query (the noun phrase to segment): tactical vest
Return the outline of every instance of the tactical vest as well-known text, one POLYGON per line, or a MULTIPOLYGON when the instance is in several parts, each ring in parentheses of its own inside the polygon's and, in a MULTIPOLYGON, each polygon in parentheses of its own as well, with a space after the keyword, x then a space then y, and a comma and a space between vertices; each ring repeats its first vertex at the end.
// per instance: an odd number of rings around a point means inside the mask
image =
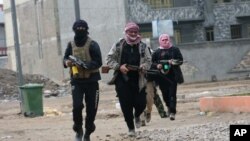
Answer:
MULTIPOLYGON (((92 41, 91 38, 88 38, 84 46, 80 47, 77 47, 74 41, 71 41, 72 51, 72 55, 76 57, 85 62, 88 62, 92 60, 92 59, 89 52, 90 46, 92 41)), ((76 76, 71 75, 75 78, 89 78, 91 74, 92 73, 99 72, 99 69, 94 69, 90 70, 84 69, 80 67, 77 66, 77 67, 79 74, 76 76)))

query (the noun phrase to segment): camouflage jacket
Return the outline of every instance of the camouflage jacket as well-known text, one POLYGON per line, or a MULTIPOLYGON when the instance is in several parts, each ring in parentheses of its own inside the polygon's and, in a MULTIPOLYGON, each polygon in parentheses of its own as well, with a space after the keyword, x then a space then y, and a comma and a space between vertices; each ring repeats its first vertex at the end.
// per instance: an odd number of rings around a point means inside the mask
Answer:
MULTIPOLYGON (((120 64, 122 52, 123 46, 125 42, 125 40, 124 39, 120 39, 119 42, 115 43, 110 50, 106 58, 106 63, 110 68, 114 70, 114 74, 113 77, 109 83, 110 84, 114 84, 114 82, 118 74, 120 67, 121 64, 120 64)), ((145 43, 141 42, 139 44, 140 62, 140 66, 144 65, 145 69, 149 69, 151 65, 151 58, 150 49, 145 43)), ((141 91, 146 85, 147 79, 146 81, 145 76, 143 73, 139 72, 139 87, 141 91)))

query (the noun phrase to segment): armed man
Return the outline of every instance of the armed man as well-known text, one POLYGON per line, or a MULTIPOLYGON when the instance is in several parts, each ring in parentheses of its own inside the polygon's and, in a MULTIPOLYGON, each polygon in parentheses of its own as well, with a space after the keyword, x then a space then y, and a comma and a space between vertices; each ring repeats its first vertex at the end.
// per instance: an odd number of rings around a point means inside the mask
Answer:
POLYGON ((86 21, 82 20, 77 20, 73 25, 73 30, 75 34, 73 41, 69 42, 65 52, 63 63, 65 68, 69 67, 70 69, 71 84, 73 105, 73 130, 76 132, 75 141, 90 141, 90 134, 94 132, 96 127, 94 123, 98 107, 99 99, 99 84, 98 82, 101 78, 100 74, 99 69, 102 65, 102 58, 100 48, 97 42, 91 39, 88 35, 89 34, 88 29, 88 25, 86 21), (83 127, 82 129, 83 122, 82 111, 84 107, 83 100, 85 98, 86 108, 85 133, 83 138, 83 127))

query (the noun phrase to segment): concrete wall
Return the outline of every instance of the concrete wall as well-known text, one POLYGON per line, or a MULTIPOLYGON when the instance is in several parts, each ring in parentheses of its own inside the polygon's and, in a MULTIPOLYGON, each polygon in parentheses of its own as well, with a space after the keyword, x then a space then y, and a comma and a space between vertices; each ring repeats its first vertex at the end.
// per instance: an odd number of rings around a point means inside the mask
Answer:
POLYGON ((182 65, 182 69, 184 74, 185 82, 213 81, 211 79, 224 80, 234 79, 241 78, 247 78, 250 73, 250 49, 249 45, 250 43, 250 39, 244 39, 242 40, 238 40, 211 42, 192 44, 178 45, 183 55, 183 59, 187 62, 182 65))

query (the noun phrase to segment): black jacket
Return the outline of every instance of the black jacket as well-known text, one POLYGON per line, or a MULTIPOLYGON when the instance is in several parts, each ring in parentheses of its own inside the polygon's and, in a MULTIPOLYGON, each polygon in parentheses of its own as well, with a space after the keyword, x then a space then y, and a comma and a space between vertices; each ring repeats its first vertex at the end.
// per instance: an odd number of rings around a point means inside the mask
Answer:
MULTIPOLYGON (((152 55, 152 69, 156 69, 158 64, 160 63, 160 60, 168 60, 172 59, 181 61, 182 62, 183 62, 183 58, 181 53, 179 49, 179 48, 172 46, 174 47, 172 47, 168 49, 161 49, 159 48, 154 51, 152 55)), ((166 74, 166 77, 172 81, 176 82, 180 84, 184 82, 184 80, 183 75, 180 66, 181 65, 183 64, 181 63, 177 65, 171 65, 171 66, 170 70, 168 74, 166 74)))

